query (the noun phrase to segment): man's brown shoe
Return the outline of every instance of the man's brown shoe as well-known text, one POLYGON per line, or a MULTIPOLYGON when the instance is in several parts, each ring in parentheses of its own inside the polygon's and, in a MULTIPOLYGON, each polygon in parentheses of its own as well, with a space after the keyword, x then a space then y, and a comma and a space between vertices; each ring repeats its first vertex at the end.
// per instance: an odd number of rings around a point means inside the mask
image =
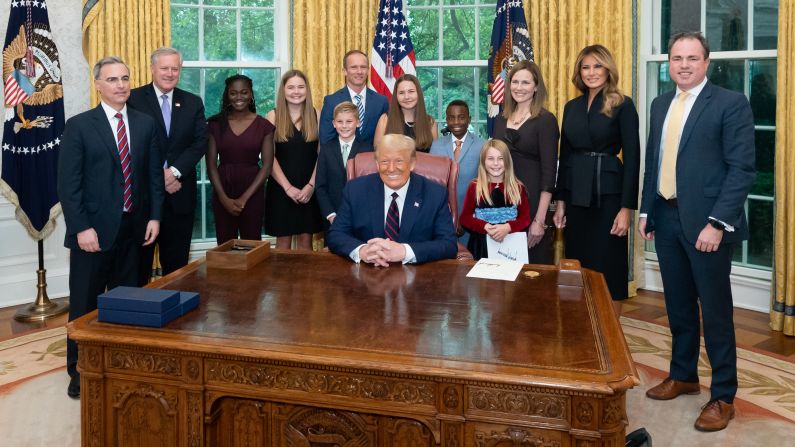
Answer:
POLYGON ((695 382, 694 383, 678 381, 668 377, 664 381, 646 392, 646 396, 652 399, 659 400, 668 400, 673 399, 682 394, 695 395, 700 394, 700 387, 699 383, 695 382))
POLYGON ((733 404, 727 403, 720 400, 711 400, 703 407, 700 415, 697 419, 694 425, 697 430, 709 432, 722 430, 726 428, 732 418, 734 418, 735 412, 733 404))

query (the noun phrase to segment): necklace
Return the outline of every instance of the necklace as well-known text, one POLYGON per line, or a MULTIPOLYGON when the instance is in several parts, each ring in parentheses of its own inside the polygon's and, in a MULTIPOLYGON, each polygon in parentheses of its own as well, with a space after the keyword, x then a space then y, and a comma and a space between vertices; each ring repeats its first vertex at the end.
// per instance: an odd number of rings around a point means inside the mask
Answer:
MULTIPOLYGON (((512 120, 512 124, 517 125, 521 123, 529 116, 530 116, 530 112, 528 109, 528 111, 524 113, 524 114, 520 119, 516 119, 512 120)), ((514 114, 516 113, 515 111, 514 114)))

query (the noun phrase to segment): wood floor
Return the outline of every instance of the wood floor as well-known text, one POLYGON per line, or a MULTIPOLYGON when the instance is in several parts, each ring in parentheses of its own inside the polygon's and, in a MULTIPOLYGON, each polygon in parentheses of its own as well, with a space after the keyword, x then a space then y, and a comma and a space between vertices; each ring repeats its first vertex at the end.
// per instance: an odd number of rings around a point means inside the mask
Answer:
MULTIPOLYGON (((738 346, 748 349, 771 354, 780 358, 795 362, 795 337, 789 337, 769 328, 769 314, 741 309, 735 309, 734 319, 738 346)), ((637 296, 624 303, 621 315, 666 326, 668 322, 662 293, 640 290, 637 296)), ((45 322, 31 323, 23 323, 15 321, 13 317, 17 310, 24 306, 17 306, 0 309, 0 340, 11 338, 32 331, 64 325, 68 319, 66 313, 45 322)))

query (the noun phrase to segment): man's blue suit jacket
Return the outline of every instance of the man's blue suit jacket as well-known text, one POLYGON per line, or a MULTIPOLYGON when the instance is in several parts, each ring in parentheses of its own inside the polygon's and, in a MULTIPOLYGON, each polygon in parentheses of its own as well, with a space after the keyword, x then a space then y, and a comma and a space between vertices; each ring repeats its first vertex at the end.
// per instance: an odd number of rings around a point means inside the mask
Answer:
MULTIPOLYGON (((357 132, 356 138, 361 140, 369 146, 373 145, 375 128, 381 115, 388 112, 389 104, 387 98, 373 90, 368 88, 365 101, 365 116, 363 125, 357 132)), ((320 117, 320 143, 323 144, 329 142, 338 136, 333 124, 333 111, 336 106, 341 103, 347 101, 353 102, 348 89, 347 85, 335 93, 325 96, 324 99, 320 117)))
MULTIPOLYGON (((328 143, 320 145, 317 163, 316 184, 315 192, 322 215, 324 219, 337 211, 342 197, 342 192, 347 180, 346 164, 347 160, 343 161, 339 139, 335 139, 328 143)), ((348 159, 353 159, 359 152, 372 152, 373 148, 365 144, 357 136, 350 149, 348 159)))
MULTIPOLYGON (((469 183, 477 177, 477 171, 480 158, 480 152, 484 144, 484 140, 474 133, 469 132, 466 137, 462 145, 458 163, 459 168, 458 172, 457 189, 457 207, 459 214, 463 209, 463 203, 469 183)), ((450 133, 433 141, 430 151, 432 155, 442 155, 454 160, 454 149, 453 140, 454 136, 450 133)))
MULTIPOLYGON (((680 222, 687 241, 695 245, 701 230, 707 225, 710 216, 734 227, 734 232, 724 232, 722 241, 737 242, 748 238, 748 230, 744 208, 744 204, 755 177, 755 148, 753 118, 749 102, 743 94, 724 89, 708 82, 695 101, 682 131, 676 166, 676 188, 680 222)), ((660 144, 665 117, 676 92, 670 92, 656 98, 651 105, 650 129, 646 152, 646 162, 640 213, 647 213, 647 231, 654 230, 654 203, 658 194, 658 188, 660 144)))
MULTIPOLYGON (((454 259, 457 253, 457 243, 447 200, 447 192, 445 188, 412 172, 401 217, 399 242, 408 244, 415 253, 417 264, 440 259, 454 259)), ((350 180, 343 189, 343 198, 336 217, 327 234, 327 242, 331 251, 346 258, 355 248, 373 238, 384 238, 384 184, 377 173, 350 180)))

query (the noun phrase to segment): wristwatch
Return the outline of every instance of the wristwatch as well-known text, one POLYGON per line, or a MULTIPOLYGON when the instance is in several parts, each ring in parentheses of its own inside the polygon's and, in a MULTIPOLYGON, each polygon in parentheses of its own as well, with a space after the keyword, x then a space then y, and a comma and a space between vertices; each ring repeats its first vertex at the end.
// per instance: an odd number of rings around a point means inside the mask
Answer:
POLYGON ((717 220, 712 218, 708 218, 708 223, 714 228, 718 230, 725 231, 726 228, 724 224, 717 220))

